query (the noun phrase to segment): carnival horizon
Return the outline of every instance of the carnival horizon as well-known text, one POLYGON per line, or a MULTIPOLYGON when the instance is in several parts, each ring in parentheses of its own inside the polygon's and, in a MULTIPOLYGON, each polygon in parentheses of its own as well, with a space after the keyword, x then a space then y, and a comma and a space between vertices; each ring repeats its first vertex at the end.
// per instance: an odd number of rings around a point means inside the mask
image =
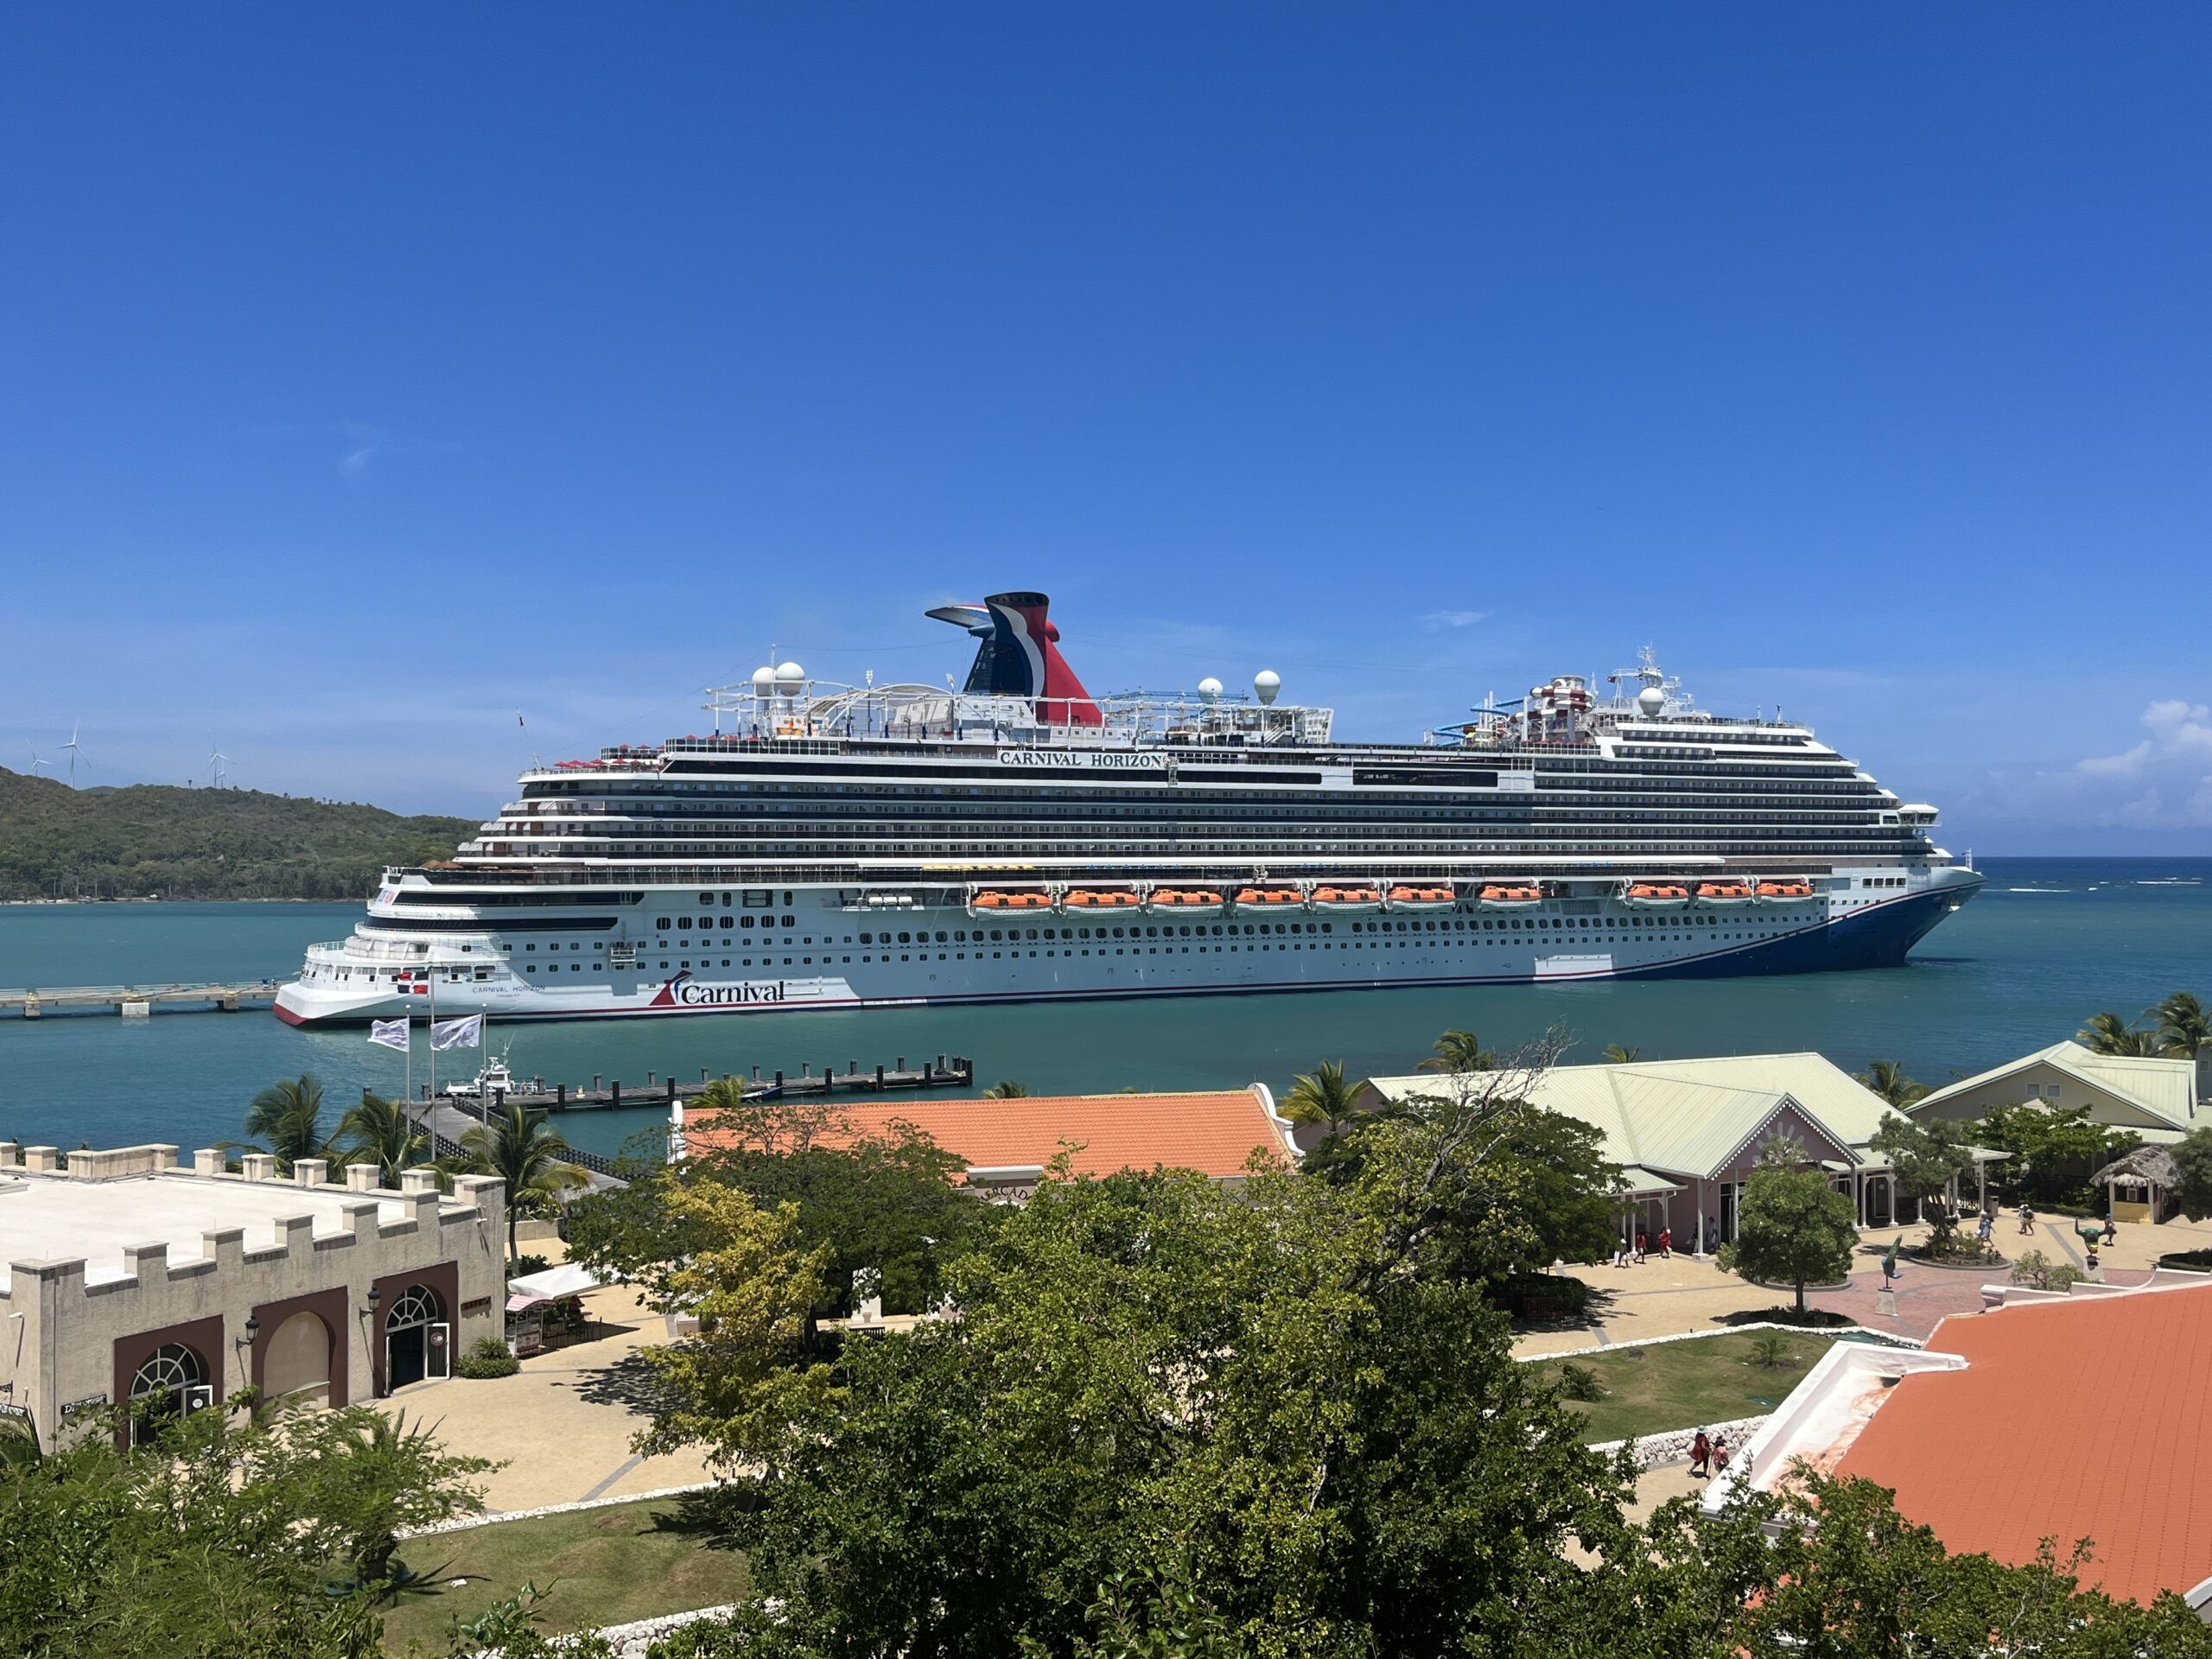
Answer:
POLYGON ((964 687, 824 685, 790 662, 708 694, 713 731, 527 771, 513 801, 448 861, 387 872, 349 939, 315 946, 276 1007, 293 1024, 356 1022, 427 1010, 512 1018, 577 1018, 1806 971, 1891 964, 1982 884, 1931 842, 1935 808, 1906 804, 1797 722, 1709 715, 1645 658, 1600 690, 1567 675, 1410 744, 1339 742, 1330 709, 1284 703, 1270 671, 1239 697, 1207 678, 1191 696, 1091 696, 1065 662, 1042 594, 1013 593, 930 612, 980 642, 964 687))

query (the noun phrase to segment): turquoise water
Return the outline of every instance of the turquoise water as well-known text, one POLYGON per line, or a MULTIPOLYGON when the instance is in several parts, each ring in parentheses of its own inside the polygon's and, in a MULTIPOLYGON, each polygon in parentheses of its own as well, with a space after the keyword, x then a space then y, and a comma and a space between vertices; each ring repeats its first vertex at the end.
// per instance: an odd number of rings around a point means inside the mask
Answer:
MULTIPOLYGON (((1648 1058, 1815 1048, 1853 1070, 1876 1058, 1899 1058, 1920 1078, 1939 1083, 2070 1035, 2088 1015, 2107 1007, 2132 1014, 2177 988, 2212 996, 2212 860, 1988 860, 1989 887, 1897 969, 1721 980, 1200 998, 1143 1002, 726 1016, 493 1028, 517 1073, 583 1084, 597 1074, 642 1086, 647 1075, 876 1063, 957 1052, 976 1057, 982 1079, 1016 1078, 1038 1093, 1285 1083, 1320 1058, 1342 1058, 1356 1076, 1409 1070, 1444 1027, 1469 1027, 1494 1046, 1512 1046, 1560 1025, 1575 1039, 1569 1059, 1595 1059, 1608 1042, 1638 1047, 1648 1058)), ((127 1023, 108 1015, 0 1021, 0 1137, 74 1147, 165 1140, 190 1148, 237 1135, 245 1100, 271 1077, 316 1071, 334 1103, 401 1084, 401 1056, 369 1046, 359 1032, 301 1033, 263 1013, 165 1014, 127 1023)), ((148 906, 0 907, 0 986, 144 982, 289 974, 308 943, 344 935, 358 906, 148 906)), ((563 1127, 579 1145, 610 1151, 657 1112, 569 1114, 563 1127)))

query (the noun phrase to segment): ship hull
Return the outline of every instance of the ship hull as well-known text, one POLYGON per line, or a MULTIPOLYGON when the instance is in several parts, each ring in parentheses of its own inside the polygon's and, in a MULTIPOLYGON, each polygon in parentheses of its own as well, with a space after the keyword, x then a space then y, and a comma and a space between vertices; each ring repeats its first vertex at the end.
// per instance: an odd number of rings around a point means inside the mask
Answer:
MULTIPOLYGON (((511 950, 455 969, 435 989, 439 1016, 483 1013, 502 1020, 652 1018, 1178 996, 1726 977, 1893 966, 1982 885, 1970 870, 1928 870, 1907 893, 1862 899, 1825 899, 1804 911, 1712 909, 1656 917, 1611 903, 1573 914, 1503 918, 1468 906, 1450 916, 1363 920, 1313 913, 1294 924, 1270 920, 1260 932, 1135 917, 1112 927, 1085 918, 1094 940, 1051 918, 995 930, 958 912, 914 912, 893 918, 838 914, 823 894, 787 944, 744 940, 708 950, 673 944, 621 974, 565 960, 543 965, 577 983, 530 983, 539 969, 511 950)), ((429 995, 308 978, 288 984, 276 1003, 279 1019, 318 1028, 430 1014, 429 995)))

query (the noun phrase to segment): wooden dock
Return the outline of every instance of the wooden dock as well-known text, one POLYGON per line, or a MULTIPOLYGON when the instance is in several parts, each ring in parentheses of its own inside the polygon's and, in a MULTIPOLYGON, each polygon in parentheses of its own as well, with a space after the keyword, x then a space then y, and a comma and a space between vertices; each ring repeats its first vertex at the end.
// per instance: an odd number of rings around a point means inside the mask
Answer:
POLYGON ((284 981, 272 980, 94 987, 0 988, 0 1014, 12 1013, 30 1020, 57 1014, 114 1014, 127 1019, 149 1017, 153 1012, 232 1011, 271 1005, 284 981))
MULTIPOLYGON (((971 1058, 942 1055, 910 1070, 903 1055, 892 1065, 863 1070, 855 1059, 841 1072, 828 1062, 818 1072, 807 1062, 795 1077, 779 1069, 765 1077, 757 1065, 745 1083, 744 1096, 748 1103, 845 1094, 972 1087, 976 1067, 971 1058)), ((696 1098, 719 1077, 710 1068, 702 1067, 696 1082, 650 1071, 643 1086, 595 1077, 591 1087, 556 1084, 493 1091, 489 1105, 519 1104, 534 1110, 636 1109, 658 1107, 696 1098)), ((486 1103, 479 1096, 441 1094, 440 1103, 454 1105, 473 1116, 480 1116, 486 1103)), ((419 1085, 428 1099, 428 1084, 419 1085)))

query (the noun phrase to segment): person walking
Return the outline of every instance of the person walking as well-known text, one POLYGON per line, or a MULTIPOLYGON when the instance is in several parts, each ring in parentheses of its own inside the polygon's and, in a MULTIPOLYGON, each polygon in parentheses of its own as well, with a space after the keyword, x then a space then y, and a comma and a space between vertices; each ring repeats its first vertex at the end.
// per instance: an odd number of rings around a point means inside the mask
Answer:
POLYGON ((1980 1241, 1985 1247, 1991 1243, 1993 1230, 1993 1217, 1986 1208, 1980 1215, 1978 1232, 1980 1241))
POLYGON ((1724 1434, 1714 1438, 1711 1449, 1711 1472, 1716 1477, 1726 1471, 1731 1455, 1727 1441, 1724 1434))
POLYGON ((1647 1261, 1649 1242, 1647 1231, 1639 1228, 1636 1236, 1636 1262, 1639 1264, 1643 1264, 1647 1261))
POLYGON ((1696 1432, 1690 1447, 1690 1471, 1694 1478, 1702 1478, 1709 1475, 1712 1444, 1702 1427, 1696 1432))
POLYGON ((2018 1230, 2021 1235, 2031 1235, 2033 1230, 2034 1215, 2030 1205, 2024 1201, 2019 1207, 2018 1216, 2019 1221, 2018 1230))
POLYGON ((2118 1235, 2116 1219, 2108 1214, 2105 1220, 2101 1240, 2103 1243, 2108 1245, 2115 1242, 2118 1235))
POLYGON ((1660 1254, 1663 1259, 1671 1259, 1671 1228, 1662 1228, 1660 1233, 1658 1241, 1660 1254))

